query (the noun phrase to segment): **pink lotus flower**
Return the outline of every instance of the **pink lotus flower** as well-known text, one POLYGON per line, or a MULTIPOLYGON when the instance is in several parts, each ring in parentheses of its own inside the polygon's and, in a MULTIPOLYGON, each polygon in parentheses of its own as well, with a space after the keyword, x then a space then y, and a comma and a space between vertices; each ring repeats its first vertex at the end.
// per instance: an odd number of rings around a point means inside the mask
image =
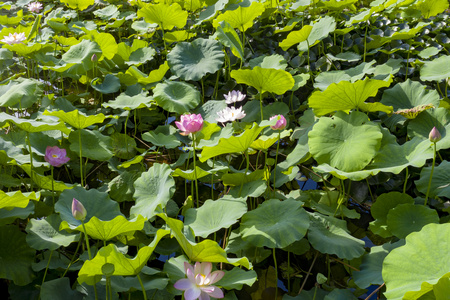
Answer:
POLYGON ((198 115, 194 114, 189 114, 185 115, 181 115, 180 122, 176 121, 175 123, 178 128, 182 131, 181 135, 189 135, 190 133, 194 133, 199 131, 202 129, 203 125, 203 119, 201 115, 199 113, 198 115))
POLYGON ((441 141, 441 135, 439 131, 438 131, 436 127, 433 127, 429 134, 429 140, 434 143, 439 141, 440 139, 441 141))
POLYGON ((71 159, 67 157, 66 151, 65 149, 61 149, 56 146, 53 147, 47 146, 44 159, 51 165, 55 167, 59 167, 66 163, 71 159))
POLYGON ((246 95, 241 93, 240 91, 236 91, 234 90, 228 93, 229 94, 224 94, 225 99, 227 104, 231 104, 242 101, 245 99, 246 95))
POLYGON ((43 7, 43 5, 39 2, 33 2, 28 5, 28 9, 30 12, 39 13, 39 12, 43 7))
POLYGON ((270 120, 271 121, 275 119, 277 120, 276 124, 273 126, 269 126, 274 130, 282 130, 286 127, 287 123, 287 122, 284 116, 282 115, 278 115, 271 117, 270 120))
POLYGON ((80 221, 84 221, 86 217, 87 213, 87 212, 85 208, 81 202, 74 198, 73 197, 72 208, 72 214, 75 219, 80 221))
POLYGON ((219 288, 212 285, 221 279, 224 275, 224 271, 215 271, 211 273, 212 267, 212 263, 208 262, 196 262, 194 267, 188 263, 186 261, 184 264, 186 274, 188 278, 184 278, 177 281, 174 285, 176 289, 185 291, 184 296, 186 300, 192 300, 197 299, 204 300, 208 300, 212 297, 217 298, 223 298, 224 296, 223 291, 219 288))
POLYGON ((11 34, 11 32, 8 36, 4 36, 4 39, 0 40, 0 41, 9 45, 16 44, 18 44, 26 40, 25 34, 22 32, 20 33, 15 33, 11 34))

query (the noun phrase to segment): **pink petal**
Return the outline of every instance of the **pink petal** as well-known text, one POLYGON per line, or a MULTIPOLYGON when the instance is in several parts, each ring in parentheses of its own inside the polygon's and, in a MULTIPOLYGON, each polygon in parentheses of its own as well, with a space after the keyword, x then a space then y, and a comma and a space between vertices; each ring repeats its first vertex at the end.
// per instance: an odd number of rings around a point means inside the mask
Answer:
POLYGON ((210 287, 201 288, 201 290, 205 293, 206 293, 210 296, 216 298, 223 298, 224 296, 223 291, 219 288, 215 286, 208 286, 210 287))
POLYGON ((201 289, 195 286, 196 287, 192 287, 192 288, 185 291, 184 296, 186 300, 193 300, 199 298, 199 297, 201 294, 201 289))
POLYGON ((207 276, 211 273, 212 267, 212 263, 208 262, 204 262, 203 264, 202 262, 202 269, 201 273, 205 275, 206 276, 207 276))
POLYGON ((199 300, 210 300, 210 297, 207 293, 203 292, 202 292, 199 298, 199 300))
POLYGON ((178 128, 179 129, 182 131, 185 131, 186 130, 181 122, 176 121, 175 124, 178 128))
POLYGON ((212 272, 210 276, 211 280, 211 283, 209 284, 213 284, 217 282, 221 279, 222 279, 225 273, 222 271, 216 271, 212 272))
POLYGON ((184 278, 179 280, 174 284, 174 287, 179 290, 187 290, 192 288, 196 286, 188 279, 184 278))
POLYGON ((188 278, 191 282, 195 284, 196 283, 195 276, 194 272, 193 272, 192 268, 188 268, 186 272, 186 274, 188 278))

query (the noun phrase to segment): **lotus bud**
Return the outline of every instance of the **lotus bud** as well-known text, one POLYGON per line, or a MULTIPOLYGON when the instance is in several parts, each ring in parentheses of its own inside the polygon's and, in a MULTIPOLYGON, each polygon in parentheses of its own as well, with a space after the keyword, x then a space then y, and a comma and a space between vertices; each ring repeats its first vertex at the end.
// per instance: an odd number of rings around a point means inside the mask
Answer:
POLYGON ((434 128, 430 131, 429 136, 429 140, 434 143, 439 142, 437 141, 441 140, 441 135, 439 131, 438 131, 436 127, 432 127, 434 128))
POLYGON ((84 221, 86 217, 87 213, 86 209, 85 208, 82 203, 77 200, 78 199, 73 198, 72 207, 72 214, 74 218, 80 221, 84 221))
POLYGON ((93 62, 96 62, 98 59, 97 55, 94 53, 91 58, 92 63, 93 62))

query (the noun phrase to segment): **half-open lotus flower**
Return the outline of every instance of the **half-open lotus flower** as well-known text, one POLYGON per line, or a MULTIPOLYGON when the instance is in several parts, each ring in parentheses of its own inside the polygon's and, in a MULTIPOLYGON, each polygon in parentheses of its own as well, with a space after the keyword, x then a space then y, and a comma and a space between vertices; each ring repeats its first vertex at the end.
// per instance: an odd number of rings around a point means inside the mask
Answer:
POLYGON ((237 108, 233 107, 226 107, 226 108, 218 112, 217 113, 218 117, 215 119, 219 122, 223 122, 222 123, 230 121, 233 121, 244 118, 246 115, 244 111, 243 112, 242 107, 237 108))
POLYGON ((245 99, 246 95, 241 93, 240 91, 236 91, 234 90, 228 93, 229 94, 224 94, 225 99, 227 104, 231 104, 242 101, 245 99))
POLYGON ((224 275, 224 271, 217 271, 211 272, 212 268, 212 263, 208 262, 196 262, 194 266, 191 265, 185 261, 184 265, 187 278, 181 279, 174 284, 174 288, 185 291, 184 296, 185 300, 192 300, 196 299, 205 300, 209 300, 210 297, 217 298, 223 298, 224 296, 223 291, 219 288, 212 285, 220 280, 224 275))
POLYGON ((53 147, 47 146, 44 158, 49 164, 55 167, 59 167, 68 162, 70 159, 67 155, 66 151, 65 149, 61 149, 56 146, 53 147))
POLYGON ((274 130, 282 130, 286 127, 287 123, 287 122, 284 116, 282 115, 277 115, 270 118, 270 121, 275 120, 273 119, 277 120, 276 124, 270 127, 274 130))
POLYGON ((9 45, 16 44, 18 44, 26 40, 25 34, 22 32, 20 33, 11 33, 7 36, 3 36, 5 37, 1 40, 0 41, 9 45))
POLYGON ((190 133, 194 133, 199 131, 202 129, 203 125, 203 119, 201 115, 202 114, 187 114, 185 115, 181 115, 180 120, 175 122, 176 126, 182 131, 181 134, 184 135, 189 135, 190 133))
POLYGON ((39 13, 40 11, 43 7, 43 5, 39 2, 33 2, 28 5, 28 10, 35 13, 39 13))

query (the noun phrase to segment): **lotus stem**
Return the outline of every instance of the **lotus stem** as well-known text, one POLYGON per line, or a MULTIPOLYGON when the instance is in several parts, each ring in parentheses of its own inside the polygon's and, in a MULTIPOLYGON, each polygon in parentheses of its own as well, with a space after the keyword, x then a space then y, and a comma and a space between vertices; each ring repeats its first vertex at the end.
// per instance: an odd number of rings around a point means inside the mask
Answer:
POLYGON ((82 156, 82 146, 81 139, 82 141, 81 136, 81 129, 79 129, 79 148, 80 164, 80 172, 81 186, 84 187, 83 178, 82 165, 83 167, 82 156))
POLYGON ((52 198, 53 206, 55 205, 54 184, 54 168, 51 164, 51 169, 52 185, 52 198))
POLYGON ((196 137, 194 133, 193 136, 193 154, 194 172, 194 181, 196 192, 195 197, 196 195, 196 200, 197 208, 199 208, 199 204, 198 189, 198 185, 196 169, 196 156, 195 152, 196 142, 196 137))
POLYGON ((273 257, 275 269, 275 299, 277 299, 278 293, 278 270, 276 256, 275 248, 273 248, 273 257))
POLYGON ((427 189, 426 196, 424 204, 426 207, 428 199, 431 185, 432 179, 433 174, 435 165, 436 157, 436 142, 433 143, 434 149, 434 153, 433 158, 432 167, 431 171, 428 185, 427 189))
MULTIPOLYGON (((85 227, 84 221, 81 221, 84 235, 85 235, 86 244, 88 252, 89 260, 92 260, 92 257, 90 249, 88 237, 85 227)), ((94 287, 95 299, 98 300, 98 295, 96 287, 96 284, 94 284, 94 287)))
POLYGON ((275 160, 274 171, 273 189, 273 196, 275 196, 275 192, 276 188, 275 186, 276 182, 276 175, 277 161, 279 150, 280 141, 281 137, 281 131, 279 131, 278 136, 277 147, 275 160))
POLYGON ((139 282, 142 289, 143 295, 144 300, 147 300, 147 296, 145 290, 145 288, 141 279, 138 273, 137 276, 139 282))

